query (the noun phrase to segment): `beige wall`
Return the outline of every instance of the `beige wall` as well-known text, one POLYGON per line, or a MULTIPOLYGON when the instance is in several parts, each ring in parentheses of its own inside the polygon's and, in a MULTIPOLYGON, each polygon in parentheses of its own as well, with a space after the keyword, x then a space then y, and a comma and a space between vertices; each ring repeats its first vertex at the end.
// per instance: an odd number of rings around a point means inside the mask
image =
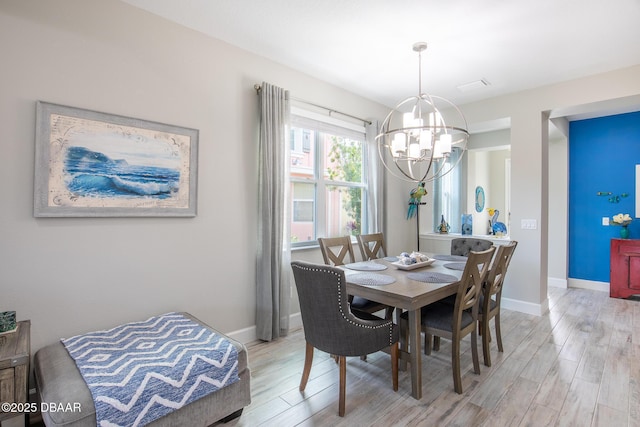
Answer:
POLYGON ((32 351, 59 338, 175 310, 188 311, 225 332, 247 330, 250 337, 255 320, 255 259, 257 212, 256 177, 258 109, 254 83, 265 81, 290 89, 294 96, 367 118, 381 118, 387 113, 384 107, 270 61, 191 31, 115 0, 57 0, 53 3, 33 0, 1 0, 0 5, 0 112, 1 178, 5 184, 0 209, 0 310, 17 310, 18 319, 32 319, 32 351), (35 126, 35 107, 38 100, 199 129, 198 216, 191 218, 34 218, 32 214, 35 126))
MULTIPOLYGON (((257 99, 252 84, 265 80, 291 90, 294 96, 364 117, 379 120, 387 114, 386 108, 321 81, 166 21, 115 0, 1 0, 0 5, 0 118, 0 142, 3 154, 0 160, 0 176, 5 184, 0 209, 0 310, 17 310, 19 319, 32 319, 32 350, 63 337, 173 310, 186 310, 226 332, 251 331, 255 320, 256 172, 257 99), (197 218, 32 218, 35 102, 39 100, 200 129, 198 212, 197 218)), ((462 106, 470 124, 511 118, 512 175, 512 237, 520 242, 509 275, 504 297, 512 308, 530 312, 543 311, 546 305, 548 241, 548 175, 545 111, 640 94, 640 65, 627 69, 462 106), (522 230, 517 226, 524 217, 538 220, 538 230, 522 230)), ((386 230, 391 254, 407 249, 415 241, 415 224, 404 219, 410 186, 391 177, 386 178, 386 230)), ((294 257, 320 261, 318 250, 294 252, 294 257)))
MULTIPOLYGON (((513 258, 503 296, 503 303, 505 307, 533 313, 544 312, 548 307, 547 295, 549 246, 556 244, 550 240, 548 213, 550 204, 549 189, 551 172, 549 167, 556 167, 549 159, 549 117, 552 112, 556 118, 563 111, 596 112, 600 109, 609 109, 617 105, 628 105, 631 99, 637 108, 640 91, 640 65, 624 69, 512 94, 463 106, 463 110, 470 123, 486 123, 510 118, 511 128, 511 238, 520 242, 513 258), (523 219, 537 220, 537 230, 521 229, 520 224, 523 219)), ((553 235, 553 239, 559 239, 566 246, 566 235, 553 235)), ((552 198, 557 201, 558 195, 552 198)))
POLYGON ((566 138, 554 138, 549 141, 549 247, 548 256, 548 274, 550 286, 567 287, 568 262, 567 245, 568 203, 568 146, 566 138))

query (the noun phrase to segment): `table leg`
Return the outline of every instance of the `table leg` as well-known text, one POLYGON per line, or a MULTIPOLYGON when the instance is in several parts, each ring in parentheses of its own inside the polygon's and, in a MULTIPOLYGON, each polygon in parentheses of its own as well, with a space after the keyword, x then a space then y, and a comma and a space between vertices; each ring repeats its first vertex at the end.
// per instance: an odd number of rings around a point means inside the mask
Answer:
POLYGON ((416 310, 410 310, 408 314, 409 326, 409 345, 412 387, 412 396, 416 399, 421 399, 422 395, 422 365, 420 337, 421 331, 421 313, 420 308, 416 310))

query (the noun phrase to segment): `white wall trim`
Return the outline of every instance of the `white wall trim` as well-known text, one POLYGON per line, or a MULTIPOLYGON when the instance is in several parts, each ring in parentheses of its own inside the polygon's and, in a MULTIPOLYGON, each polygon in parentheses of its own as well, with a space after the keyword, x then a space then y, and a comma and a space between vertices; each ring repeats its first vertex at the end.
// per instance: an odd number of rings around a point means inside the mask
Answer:
MULTIPOLYGON (((227 333, 225 334, 229 337, 246 345, 250 343, 258 340, 256 330, 256 325, 250 327, 227 333)), ((299 312, 290 315, 290 330, 294 330, 302 327, 302 322, 300 313, 299 312)))
MULTIPOLYGON (((502 297, 502 306, 506 309, 534 315, 540 316, 549 311, 548 302, 548 298, 540 304, 536 304, 502 297)), ((257 341, 256 326, 252 326, 244 329, 226 333, 229 337, 246 345, 247 344, 257 341)), ((301 315, 299 312, 290 315, 290 331, 297 329, 302 328, 302 322, 301 315)))
POLYGON ((548 286, 559 288, 567 289, 568 287, 567 279, 548 277, 548 286))
POLYGON ((249 343, 257 340, 256 326, 252 326, 250 327, 231 332, 225 334, 229 337, 244 344, 248 344, 249 343))
POLYGON ((508 310, 512 310, 532 315, 541 316, 549 311, 548 299, 545 299, 541 304, 536 304, 524 301, 507 298, 503 296, 501 302, 501 306, 508 310))
POLYGON ((610 293, 610 285, 608 282, 604 282, 592 281, 580 279, 568 278, 568 288, 577 288, 593 290, 598 291, 610 293))

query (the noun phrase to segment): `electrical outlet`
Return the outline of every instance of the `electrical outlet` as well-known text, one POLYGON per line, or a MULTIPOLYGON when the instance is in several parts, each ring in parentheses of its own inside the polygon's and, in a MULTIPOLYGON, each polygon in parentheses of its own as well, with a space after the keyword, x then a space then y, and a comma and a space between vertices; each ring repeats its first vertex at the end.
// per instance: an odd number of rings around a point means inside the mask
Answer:
POLYGON ((602 225, 604 226, 608 226, 610 225, 610 221, 609 217, 602 217, 602 225))

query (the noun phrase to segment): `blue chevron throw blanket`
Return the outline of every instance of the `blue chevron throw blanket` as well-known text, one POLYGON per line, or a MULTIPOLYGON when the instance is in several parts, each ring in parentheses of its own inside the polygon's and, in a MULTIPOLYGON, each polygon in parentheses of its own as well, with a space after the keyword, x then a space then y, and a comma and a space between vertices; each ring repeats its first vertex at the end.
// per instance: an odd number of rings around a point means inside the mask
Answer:
POLYGON ((126 426, 143 426, 210 393, 238 381, 238 352, 227 339, 197 322, 178 313, 168 313, 145 321, 126 324, 109 330, 90 333, 61 340, 75 362, 88 386, 95 402, 97 425, 103 427, 126 426))

